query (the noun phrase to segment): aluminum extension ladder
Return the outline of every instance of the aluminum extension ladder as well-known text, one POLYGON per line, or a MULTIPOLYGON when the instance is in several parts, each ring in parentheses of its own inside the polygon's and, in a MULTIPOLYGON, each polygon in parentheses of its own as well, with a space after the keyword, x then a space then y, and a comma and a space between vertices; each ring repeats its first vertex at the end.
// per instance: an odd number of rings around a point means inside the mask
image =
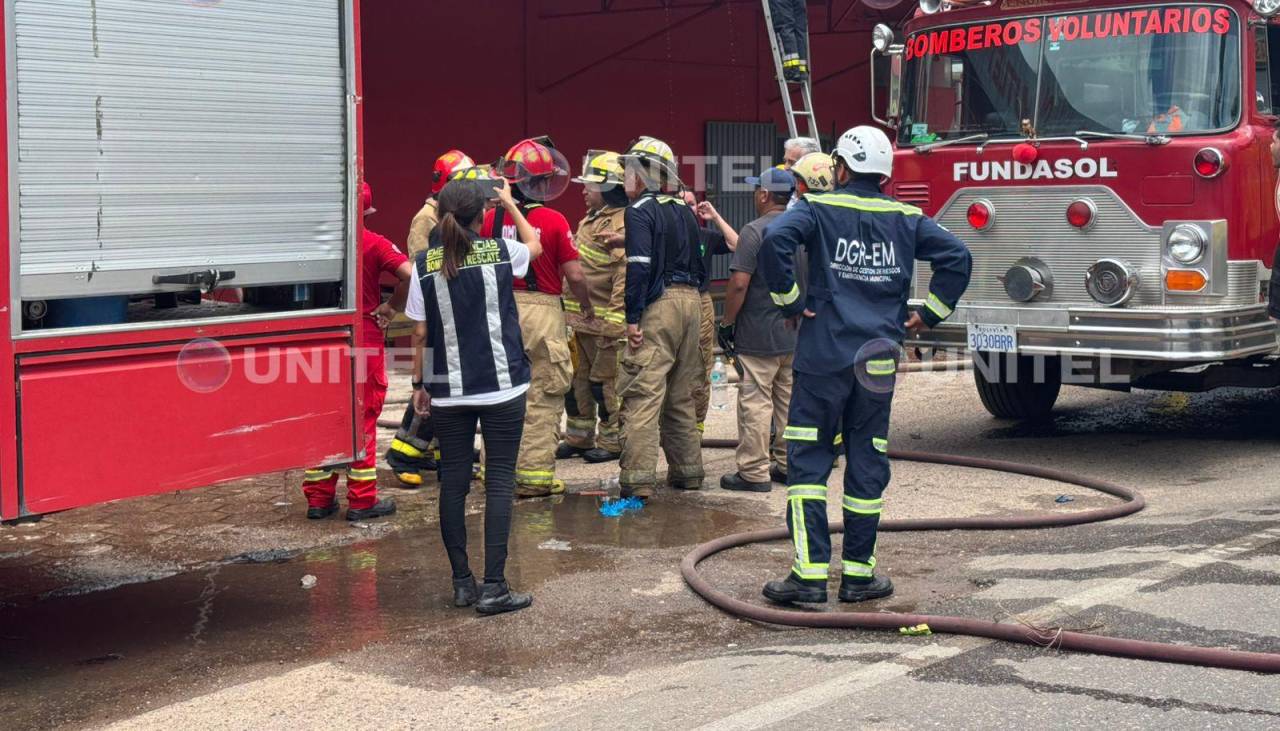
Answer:
POLYGON ((813 109, 812 96, 812 75, 808 74, 804 83, 790 83, 785 79, 782 54, 783 50, 778 41, 768 0, 762 0, 765 20, 775 66, 776 76, 779 86, 790 136, 794 138, 799 136, 797 118, 807 119, 809 137, 820 140, 820 134, 817 119, 813 109), (799 92, 802 108, 796 109, 793 86, 800 87, 799 92))

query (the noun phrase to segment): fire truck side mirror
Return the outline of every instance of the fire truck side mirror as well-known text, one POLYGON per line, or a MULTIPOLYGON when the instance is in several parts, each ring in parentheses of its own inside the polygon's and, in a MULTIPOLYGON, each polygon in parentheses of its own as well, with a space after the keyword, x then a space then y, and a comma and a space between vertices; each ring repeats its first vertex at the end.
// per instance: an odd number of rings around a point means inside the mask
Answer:
POLYGON ((871 118, 883 126, 890 127, 895 125, 900 115, 901 78, 902 80, 904 45, 894 43, 895 38, 893 30, 886 24, 878 24, 873 31, 873 47, 871 53, 871 118), (890 77, 888 85, 888 99, 885 119, 878 116, 876 106, 878 85, 876 66, 876 56, 887 55, 890 59, 890 77))

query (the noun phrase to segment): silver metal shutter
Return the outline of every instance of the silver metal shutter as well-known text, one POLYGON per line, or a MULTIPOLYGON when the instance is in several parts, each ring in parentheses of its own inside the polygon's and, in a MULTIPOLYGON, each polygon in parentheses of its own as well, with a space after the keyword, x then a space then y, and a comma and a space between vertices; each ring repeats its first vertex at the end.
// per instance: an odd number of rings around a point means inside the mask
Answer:
POLYGON ((155 292, 152 276, 215 269, 236 271, 232 286, 341 280, 345 269, 348 207, 347 70, 344 61, 345 3, 340 0, 7 0, 11 154, 16 156, 20 292, 23 300, 155 292))

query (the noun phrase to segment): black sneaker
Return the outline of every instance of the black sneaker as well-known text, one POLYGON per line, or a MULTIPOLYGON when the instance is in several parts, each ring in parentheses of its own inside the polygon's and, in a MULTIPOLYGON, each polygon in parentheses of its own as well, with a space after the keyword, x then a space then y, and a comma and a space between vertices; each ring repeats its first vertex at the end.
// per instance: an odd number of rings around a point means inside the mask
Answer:
POLYGON ((788 475, 776 464, 772 464, 769 473, 772 481, 786 486, 788 479, 788 475))
POLYGON ((576 458, 585 454, 588 450, 574 446, 566 442, 562 442, 558 446, 555 453, 555 460, 564 460, 576 458))
POLYGON ((475 606, 476 611, 482 615, 493 615, 517 611, 529 607, 533 600, 531 594, 512 592, 506 582, 499 583, 485 583, 481 586, 480 597, 475 606))
POLYGON ((308 520, 320 520, 330 517, 338 511, 339 506, 336 501, 327 506, 323 507, 309 507, 306 516, 308 520))
POLYGON ((589 464, 600 464, 619 460, 622 454, 613 452, 598 447, 586 451, 582 453, 583 461, 589 464))
POLYGON ((826 584, 819 586, 804 584, 790 574, 786 579, 779 581, 771 581, 766 584, 762 592, 766 598, 776 603, 786 604, 803 603, 826 603, 828 599, 826 584))
POLYGON ((861 582, 843 581, 839 591, 839 598, 841 602, 853 603, 873 600, 888 597, 894 593, 894 588, 891 580, 886 577, 875 576, 871 582, 861 582))
POLYGON ((725 490, 736 491, 762 493, 768 493, 772 491, 772 483, 768 482, 753 482, 745 480, 740 473, 727 474, 721 477, 720 482, 720 487, 725 490))
POLYGON ((479 589, 474 574, 464 579, 453 579, 454 601, 455 607, 467 607, 475 605, 479 597, 479 589))
POLYGON ((355 522, 383 517, 391 515, 396 512, 396 505, 394 501, 390 499, 381 499, 374 506, 364 509, 348 509, 346 516, 347 521, 355 522))

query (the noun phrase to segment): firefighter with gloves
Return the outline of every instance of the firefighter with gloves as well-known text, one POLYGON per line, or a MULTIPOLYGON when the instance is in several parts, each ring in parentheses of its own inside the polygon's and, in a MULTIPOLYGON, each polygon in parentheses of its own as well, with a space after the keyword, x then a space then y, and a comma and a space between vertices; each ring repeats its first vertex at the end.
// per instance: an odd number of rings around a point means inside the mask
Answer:
POLYGON ((596 318, 583 318, 578 301, 568 298, 564 300, 567 321, 574 331, 577 356, 571 389, 565 398, 567 417, 564 439, 555 453, 559 460, 580 456, 588 463, 602 463, 619 459, 621 452, 620 401, 616 388, 620 344, 625 336, 625 297, 626 259, 624 249, 613 244, 623 238, 625 212, 629 201, 623 186, 623 170, 618 153, 594 150, 587 153, 582 176, 572 181, 583 185, 588 212, 578 226, 575 241, 596 318))
POLYGON ((948 317, 969 284, 972 259, 963 242, 921 212, 882 193, 881 184, 892 175, 892 143, 880 129, 861 125, 842 134, 834 153, 836 189, 829 193, 811 193, 768 228, 760 260, 774 303, 800 322, 795 362, 795 383, 784 437, 788 442, 788 525, 796 553, 789 577, 765 585, 763 596, 778 603, 819 603, 827 601, 828 568, 832 550, 827 517, 828 480, 836 454, 835 439, 841 435, 847 460, 843 501, 844 533, 840 601, 855 602, 887 597, 894 591, 890 579, 875 574, 875 548, 884 490, 889 481, 888 434, 895 376, 905 331, 933 327, 948 317), (929 262, 933 272, 928 299, 920 310, 908 313, 907 299, 916 259, 929 262), (803 247, 809 259, 805 297, 793 273, 797 251, 803 247))
POLYGON ((696 215, 675 192, 679 185, 677 164, 671 147, 660 140, 642 136, 623 157, 625 189, 632 201, 624 217, 627 262, 625 304, 627 347, 622 358, 618 389, 623 399, 624 434, 620 481, 623 495, 649 499, 656 484, 659 441, 668 461, 667 485, 680 489, 701 489, 704 477, 700 433, 697 428, 695 391, 704 374, 700 347, 701 299, 698 289, 705 278, 696 215))

